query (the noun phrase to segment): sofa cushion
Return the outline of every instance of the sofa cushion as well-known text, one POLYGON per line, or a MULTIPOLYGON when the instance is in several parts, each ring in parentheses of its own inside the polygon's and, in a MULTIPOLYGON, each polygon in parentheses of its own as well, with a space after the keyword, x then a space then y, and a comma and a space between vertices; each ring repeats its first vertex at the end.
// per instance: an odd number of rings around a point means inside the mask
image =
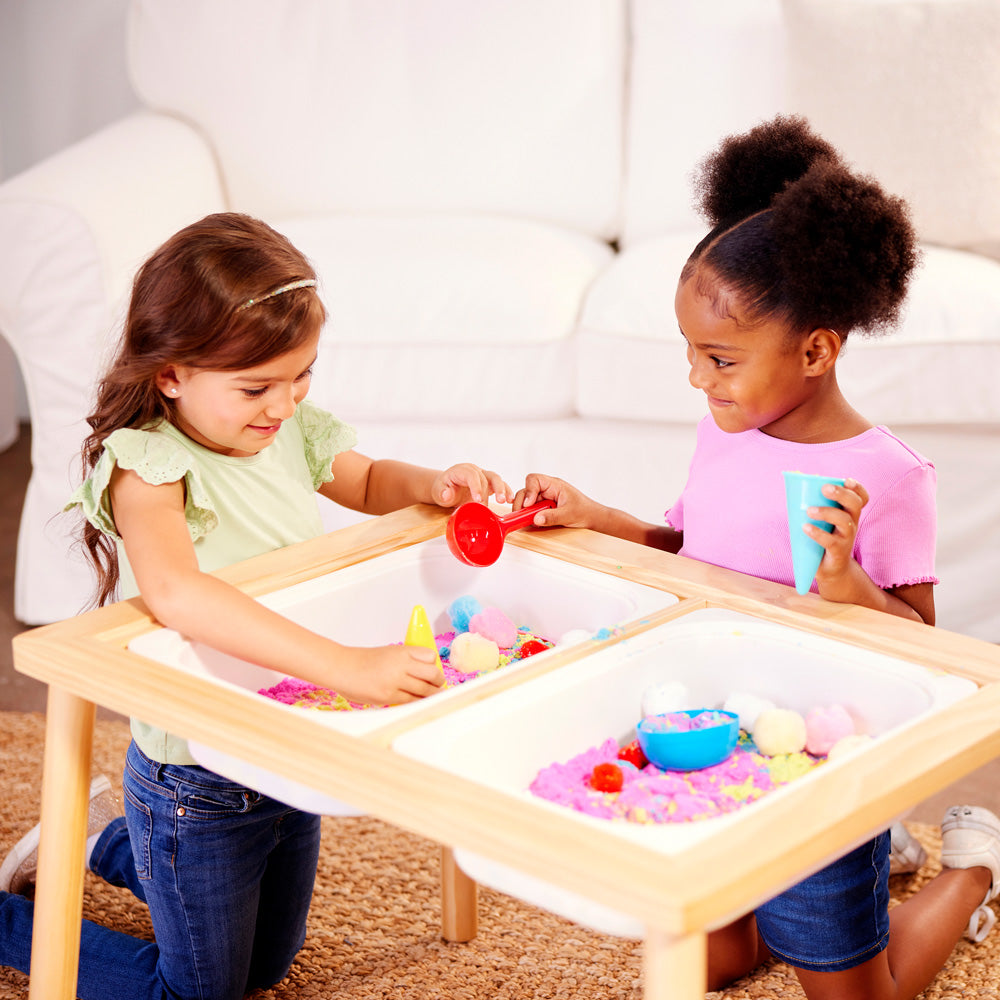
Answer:
POLYGON ((312 3, 266 0, 136 0, 131 11, 128 45, 131 78, 141 99, 151 107, 194 122, 214 146, 233 207, 268 219, 339 212, 480 211, 543 219, 607 238, 616 234, 619 197, 625 42, 625 3, 606 0, 506 0, 502 3, 471 3, 466 0, 327 0, 312 3))
MULTIPOLYGON (((904 317, 897 331, 885 338, 867 339, 857 335, 849 340, 838 364, 838 379, 850 402, 871 421, 888 424, 1000 424, 1000 401, 993 374, 1000 362, 1000 263, 981 256, 940 247, 924 247, 924 261, 914 276, 904 317)), ((582 416, 667 421, 697 420, 707 412, 702 393, 689 387, 684 340, 679 332, 673 306, 677 276, 701 233, 696 232, 648 241, 625 250, 591 287, 583 307, 579 344, 577 406, 582 416)))
POLYGON ((909 199, 920 236, 926 242, 976 249, 1000 257, 1000 5, 994 0, 784 0, 789 44, 789 106, 805 116, 861 170, 874 174, 888 189, 909 199))
POLYGON ((885 338, 851 338, 838 366, 840 381, 852 403, 875 422, 894 424, 1000 424, 1000 399, 993 374, 1000 365, 1000 262, 975 254, 941 247, 925 246, 923 263, 914 276, 899 331, 885 338))
POLYGON ((495 218, 426 217, 388 218, 329 217, 276 224, 313 262, 321 278, 321 293, 330 313, 314 375, 312 397, 348 421, 529 419, 565 416, 573 412, 573 339, 580 303, 587 288, 613 256, 608 245, 579 234, 526 221, 495 218))
POLYGON ((694 423, 706 413, 703 394, 689 386, 685 342, 680 333, 674 311, 674 298, 679 272, 698 239, 698 230, 646 241, 623 250, 593 284, 584 301, 578 337, 577 408, 581 416, 694 423))
POLYGON ((691 174, 698 163, 724 135, 745 130, 782 109, 785 90, 784 68, 785 56, 780 0, 713 0, 704 4, 685 0, 631 0, 632 51, 626 122, 626 167, 622 244, 629 245, 647 238, 690 228, 699 223, 693 207, 691 174))

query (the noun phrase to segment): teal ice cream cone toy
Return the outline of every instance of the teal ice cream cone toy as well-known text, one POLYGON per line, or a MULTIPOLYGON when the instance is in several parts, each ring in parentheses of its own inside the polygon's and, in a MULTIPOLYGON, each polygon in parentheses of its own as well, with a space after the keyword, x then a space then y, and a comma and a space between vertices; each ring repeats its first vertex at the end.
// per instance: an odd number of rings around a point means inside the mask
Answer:
POLYGON ((785 471, 784 476, 790 539, 796 591, 800 594, 806 594, 810 589, 825 551, 823 547, 803 532, 803 523, 808 522, 827 532, 832 532, 833 526, 828 522, 807 517, 806 511, 810 507, 838 507, 842 506, 822 495, 822 487, 827 484, 844 485, 844 480, 824 476, 785 471))

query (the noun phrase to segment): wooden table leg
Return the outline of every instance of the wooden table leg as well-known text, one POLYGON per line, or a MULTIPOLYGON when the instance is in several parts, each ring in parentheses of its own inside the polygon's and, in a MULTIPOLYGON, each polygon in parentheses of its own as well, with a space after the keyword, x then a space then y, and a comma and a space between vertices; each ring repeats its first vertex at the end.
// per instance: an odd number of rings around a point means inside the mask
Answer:
POLYGON ((702 931, 679 935, 672 935, 657 928, 647 926, 643 954, 643 996, 645 1000, 703 1000, 707 989, 707 934, 702 931))
POLYGON ((478 885, 456 864, 453 850, 448 847, 441 847, 441 891, 442 913, 442 935, 445 940, 452 942, 466 942, 476 937, 478 930, 478 885))
POLYGON ((89 805, 89 792, 92 745, 96 708, 94 704, 50 685, 48 697, 42 791, 41 826, 29 989, 29 1000, 72 1000, 76 995, 83 889, 84 857, 89 805))

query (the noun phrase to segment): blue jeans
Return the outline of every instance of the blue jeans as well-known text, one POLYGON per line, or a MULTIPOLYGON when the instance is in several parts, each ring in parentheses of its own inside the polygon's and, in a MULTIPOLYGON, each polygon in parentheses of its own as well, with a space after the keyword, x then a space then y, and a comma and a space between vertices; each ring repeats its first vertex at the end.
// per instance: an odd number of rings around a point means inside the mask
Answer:
POLYGON ((889 937, 888 888, 890 834, 885 831, 761 906, 755 911, 758 930, 773 955, 793 966, 821 972, 843 971, 870 960, 887 946, 889 937))
MULTIPOLYGON (((198 767, 159 764, 146 758, 133 743, 128 750, 124 779, 126 819, 113 821, 100 837, 91 856, 91 870, 110 883, 128 888, 148 905, 156 939, 153 944, 84 920, 82 928, 78 994, 83 1000, 125 1000, 168 997, 195 1000, 236 1000, 250 990, 270 986, 283 979, 303 942, 319 850, 320 818, 291 808, 198 767)), ((33 905, 21 897, 0 894, 0 964, 28 971, 33 905)))

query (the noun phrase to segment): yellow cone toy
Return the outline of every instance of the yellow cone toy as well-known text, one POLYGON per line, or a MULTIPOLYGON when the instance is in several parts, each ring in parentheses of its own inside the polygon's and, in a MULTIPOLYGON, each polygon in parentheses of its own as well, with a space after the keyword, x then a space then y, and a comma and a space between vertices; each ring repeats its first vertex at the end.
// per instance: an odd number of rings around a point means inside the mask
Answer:
POLYGON ((443 668, 434 637, 425 608, 419 604, 414 606, 407 629, 404 644, 409 645, 423 646, 434 651, 438 669, 443 673, 443 668))

